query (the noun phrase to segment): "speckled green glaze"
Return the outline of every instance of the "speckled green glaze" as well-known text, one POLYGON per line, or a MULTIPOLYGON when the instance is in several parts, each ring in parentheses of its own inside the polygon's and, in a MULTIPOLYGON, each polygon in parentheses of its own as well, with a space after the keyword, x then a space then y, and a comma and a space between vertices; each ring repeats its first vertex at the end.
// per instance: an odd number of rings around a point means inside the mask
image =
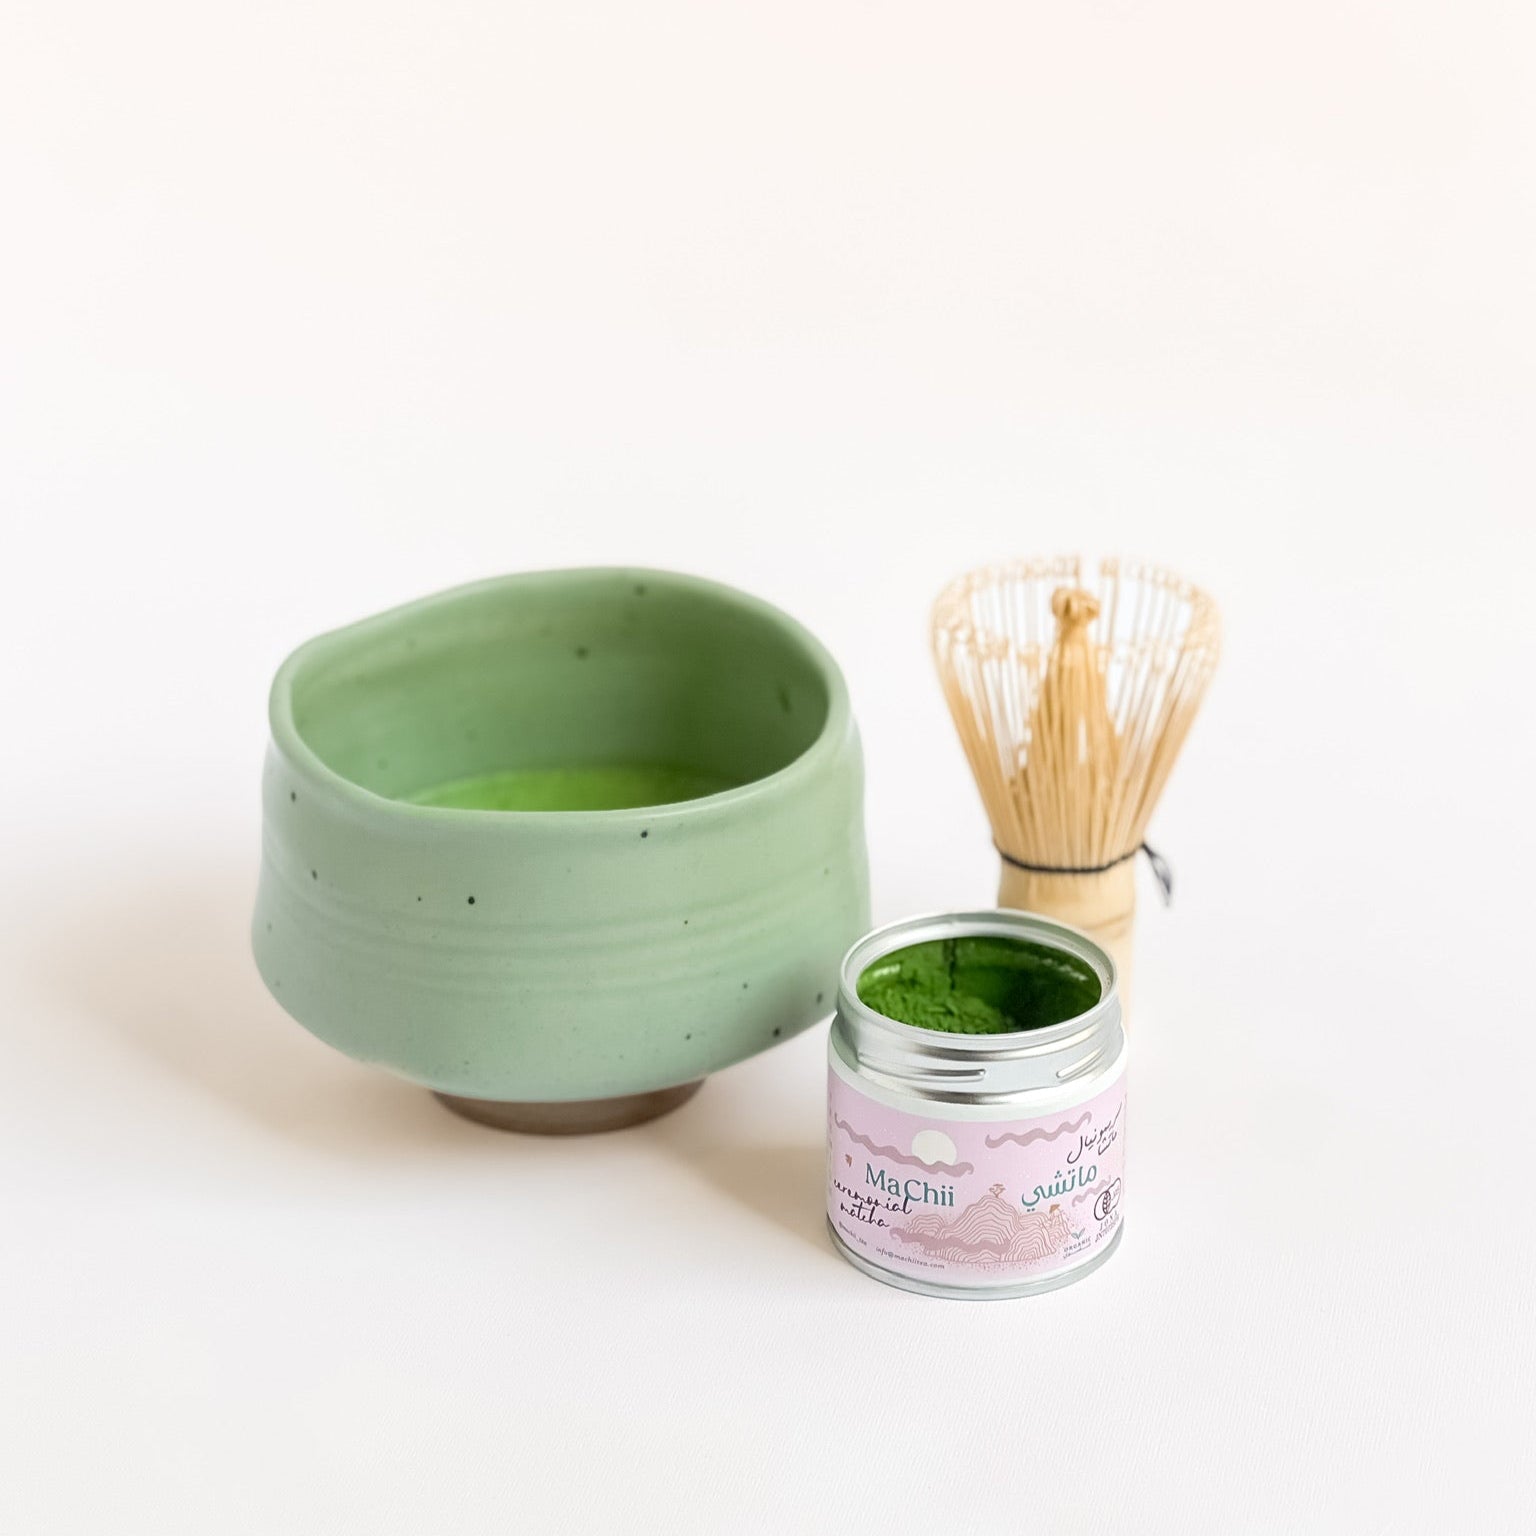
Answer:
POLYGON ((263 780, 264 837, 252 942, 261 976, 282 1007, 327 1043, 444 1093, 501 1101, 560 1101, 623 1096, 690 1081, 790 1037, 830 1012, 840 955, 869 923, 861 754, 843 680, 832 658, 801 626, 760 600, 703 580, 643 570, 600 569, 515 575, 443 593, 321 637, 300 648, 280 669, 269 700, 272 737, 263 780), (416 803, 442 787, 513 770, 556 772, 664 763, 737 788, 665 805, 605 810, 504 811, 416 803))

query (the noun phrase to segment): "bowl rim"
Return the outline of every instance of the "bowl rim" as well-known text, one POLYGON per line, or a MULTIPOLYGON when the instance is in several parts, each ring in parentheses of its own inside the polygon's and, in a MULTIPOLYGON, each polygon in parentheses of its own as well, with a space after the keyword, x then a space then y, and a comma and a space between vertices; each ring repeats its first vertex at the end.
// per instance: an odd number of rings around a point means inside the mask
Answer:
POLYGON ((846 682, 833 655, 804 625, 777 606, 729 584, 692 574, 644 566, 596 565, 513 572, 461 584, 421 596, 312 637, 293 650, 278 667, 269 691, 268 712, 272 743, 293 770, 360 809, 426 824, 538 827, 636 823, 728 810, 791 791, 837 752, 853 720, 846 682), (719 599, 738 610, 764 620, 799 649, 814 666, 828 692, 826 716, 815 739, 789 763, 771 773, 714 794, 659 805, 593 810, 509 810, 416 804, 377 793, 335 771, 318 756, 299 731, 293 715, 293 685, 310 666, 360 639, 379 639, 404 622, 432 609, 450 607, 476 594, 533 585, 574 586, 596 581, 649 584, 719 599))

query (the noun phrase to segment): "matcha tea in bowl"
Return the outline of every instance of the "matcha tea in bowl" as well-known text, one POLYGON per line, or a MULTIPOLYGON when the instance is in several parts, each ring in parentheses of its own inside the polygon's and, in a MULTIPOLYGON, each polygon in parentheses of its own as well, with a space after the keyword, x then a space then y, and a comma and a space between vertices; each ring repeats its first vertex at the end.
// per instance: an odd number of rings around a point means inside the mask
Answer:
POLYGON ((274 999, 323 1041, 431 1089, 462 1114, 510 1129, 570 1133, 630 1125, 682 1104, 709 1073, 778 1043, 827 1015, 836 958, 869 921, 860 746, 841 673, 823 646, 786 614, 742 592, 697 578, 647 570, 595 569, 514 575, 439 594, 308 642, 286 661, 273 684, 263 798, 263 860, 252 938, 259 970, 274 999))
POLYGON ((1126 1046, 1114 963, 1107 951, 1081 931, 1033 914, 996 910, 917 917, 878 930, 856 943, 844 958, 829 1048, 828 1222, 835 1245, 858 1269, 893 1286, 936 1296, 977 1298, 1021 1296, 1055 1288, 1090 1274, 1114 1252, 1122 1233, 1126 1046))

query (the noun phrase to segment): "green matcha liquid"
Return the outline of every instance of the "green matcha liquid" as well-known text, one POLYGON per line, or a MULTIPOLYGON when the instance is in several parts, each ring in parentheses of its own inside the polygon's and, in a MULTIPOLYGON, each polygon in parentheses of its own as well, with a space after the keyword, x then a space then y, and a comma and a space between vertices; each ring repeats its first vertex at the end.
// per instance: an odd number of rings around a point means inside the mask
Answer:
POLYGON ((1040 1028, 1085 1014, 1100 1000, 1101 986, 1095 971, 1085 962, 1061 950, 1021 939, 984 935, 922 942, 887 954, 866 968, 857 981, 857 995, 866 1006, 889 1018, 925 1029, 962 1034, 999 1034, 1040 1028))
POLYGON ((503 811, 583 811, 636 808, 690 800, 735 787, 735 781, 690 768, 655 764, 619 764, 589 767, 509 770, 470 777, 434 787, 412 797, 413 803, 432 806, 503 811))

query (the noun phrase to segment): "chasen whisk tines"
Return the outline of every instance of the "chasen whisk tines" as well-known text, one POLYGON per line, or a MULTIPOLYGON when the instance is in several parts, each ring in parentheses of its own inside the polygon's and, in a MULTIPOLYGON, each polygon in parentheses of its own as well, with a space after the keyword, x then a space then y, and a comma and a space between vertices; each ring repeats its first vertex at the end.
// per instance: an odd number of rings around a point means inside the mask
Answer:
POLYGON ((933 645, 946 697, 986 807, 1002 863, 999 905, 1043 912, 1087 929, 1113 952, 1123 975, 1128 975, 1134 906, 1133 856, 1144 846, 1147 825, 1208 685, 1219 653, 1219 616, 1211 598, 1170 570, 1108 558, 1091 567, 1078 557, 1017 561, 964 574, 943 590, 933 609, 933 645))

